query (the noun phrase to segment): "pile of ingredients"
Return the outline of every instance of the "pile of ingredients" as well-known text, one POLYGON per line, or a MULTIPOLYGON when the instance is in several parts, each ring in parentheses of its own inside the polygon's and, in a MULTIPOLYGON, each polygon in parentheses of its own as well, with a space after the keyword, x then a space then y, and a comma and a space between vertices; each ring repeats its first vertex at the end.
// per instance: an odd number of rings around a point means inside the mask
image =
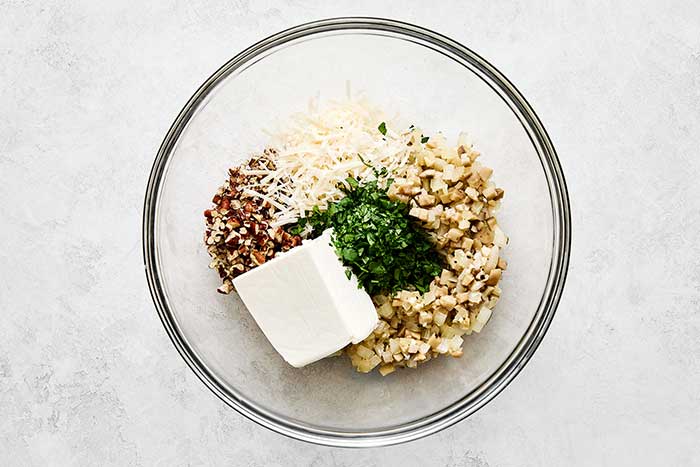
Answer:
POLYGON ((440 134, 428 136, 412 125, 402 131, 392 127, 378 109, 361 100, 338 103, 295 117, 262 153, 229 170, 229 178, 213 197, 213 207, 204 212, 206 222, 205 243, 212 260, 210 265, 222 278, 221 293, 237 292, 274 348, 296 368, 344 352, 355 369, 366 374, 376 368, 384 376, 401 367, 413 368, 440 355, 459 357, 463 354, 463 336, 483 330, 502 292, 498 285, 507 262, 500 255, 508 240, 494 217, 504 192, 491 181, 492 170, 478 162, 479 154, 462 134, 453 146, 440 134))

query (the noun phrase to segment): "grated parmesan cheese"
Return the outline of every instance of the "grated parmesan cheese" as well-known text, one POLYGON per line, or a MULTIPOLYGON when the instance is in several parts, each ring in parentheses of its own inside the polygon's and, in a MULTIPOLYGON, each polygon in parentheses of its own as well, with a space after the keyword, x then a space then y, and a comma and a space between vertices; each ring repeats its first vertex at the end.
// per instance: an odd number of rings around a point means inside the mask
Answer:
POLYGON ((420 140, 420 130, 410 129, 401 133, 395 132, 388 124, 385 136, 377 129, 380 123, 386 121, 385 116, 377 109, 359 99, 329 103, 323 110, 311 105, 308 113, 294 115, 289 126, 275 137, 274 145, 279 149, 274 169, 263 174, 256 171, 255 175, 264 175, 260 181, 260 185, 266 185, 267 200, 280 209, 274 225, 279 226, 295 222, 315 206, 325 209, 329 203, 341 199, 344 193, 336 186, 349 176, 367 179, 375 177, 368 164, 378 169, 385 167, 391 174, 406 166, 420 146, 413 143, 420 140))

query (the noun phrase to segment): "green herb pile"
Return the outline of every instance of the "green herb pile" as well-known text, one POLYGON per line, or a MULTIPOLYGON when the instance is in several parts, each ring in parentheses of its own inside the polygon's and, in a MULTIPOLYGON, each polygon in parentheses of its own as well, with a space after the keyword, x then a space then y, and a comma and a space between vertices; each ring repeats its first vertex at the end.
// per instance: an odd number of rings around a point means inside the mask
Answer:
MULTIPOLYGON (((293 233, 300 233, 307 225, 312 227, 311 237, 316 237, 328 228, 333 228, 333 244, 344 265, 348 267, 347 274, 350 278, 350 269, 358 278, 359 282, 369 294, 390 293, 405 289, 416 289, 422 292, 427 291, 432 280, 441 273, 442 265, 441 257, 434 249, 426 233, 408 216, 408 204, 388 199, 387 192, 390 179, 385 182, 376 179, 362 182, 349 177, 342 187, 346 197, 332 204, 325 211, 315 208, 295 227, 293 233)), ((378 177, 386 174, 386 169, 374 172, 378 177)))

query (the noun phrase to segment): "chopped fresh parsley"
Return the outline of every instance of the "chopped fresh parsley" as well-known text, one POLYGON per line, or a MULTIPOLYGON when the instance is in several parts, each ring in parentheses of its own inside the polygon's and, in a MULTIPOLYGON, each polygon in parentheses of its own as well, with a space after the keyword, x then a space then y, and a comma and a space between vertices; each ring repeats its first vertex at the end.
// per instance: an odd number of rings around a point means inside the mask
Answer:
MULTIPOLYGON (((390 293, 406 289, 416 289, 422 292, 427 291, 432 280, 441 273, 442 265, 441 257, 435 250, 427 235, 408 214, 409 208, 407 204, 389 199, 387 189, 391 181, 371 180, 361 182, 350 176, 341 187, 346 196, 340 201, 330 204, 327 210, 323 211, 316 207, 294 227, 294 232, 300 232, 308 226, 312 227, 311 237, 319 236, 326 228, 333 228, 333 244, 344 265, 357 276, 360 284, 371 295, 379 293, 390 293)), ((374 173, 381 174, 381 170, 374 173)))
POLYGON ((424 136, 421 139, 421 143, 425 144, 426 143, 428 142, 429 138, 430 137, 424 136))
POLYGON ((386 135, 387 131, 386 124, 385 122, 381 122, 378 127, 379 132, 383 135, 386 135))
MULTIPOLYGON (((358 153, 357 155, 361 162, 367 167, 371 168, 376 178, 378 179, 382 177, 386 177, 388 174, 388 170, 385 166, 380 169, 376 169, 373 165, 369 163, 363 158, 361 154, 358 153)), ((387 183, 390 184, 393 182, 393 179, 387 179, 387 183)), ((347 183, 347 178, 346 181, 347 183)), ((387 187, 388 189, 388 184, 387 187)))

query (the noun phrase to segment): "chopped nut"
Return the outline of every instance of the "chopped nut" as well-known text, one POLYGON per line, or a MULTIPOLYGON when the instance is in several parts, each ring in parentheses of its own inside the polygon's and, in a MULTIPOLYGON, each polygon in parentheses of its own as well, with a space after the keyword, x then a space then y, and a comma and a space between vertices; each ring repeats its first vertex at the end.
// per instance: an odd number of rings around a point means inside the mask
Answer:
POLYGON ((258 251, 253 251, 251 254, 253 262, 255 265, 259 265, 263 264, 266 260, 265 255, 262 253, 258 251))
POLYGON ((217 290, 218 292, 224 294, 228 294, 233 290, 233 286, 231 282, 227 281, 226 280, 217 290))
POLYGON ((275 212, 273 207, 268 202, 247 194, 241 187, 257 184, 261 176, 248 173, 264 167, 269 168, 275 167, 271 157, 275 150, 266 150, 263 155, 250 159, 245 166, 229 169, 229 178, 212 199, 214 207, 203 212, 206 222, 205 242, 209 255, 213 258, 209 266, 218 272, 225 283, 217 290, 222 293, 229 293, 233 290, 232 285, 227 285, 232 279, 265 262, 278 252, 285 251, 301 243, 301 237, 291 235, 278 228, 274 230, 270 229, 269 224, 275 212))

